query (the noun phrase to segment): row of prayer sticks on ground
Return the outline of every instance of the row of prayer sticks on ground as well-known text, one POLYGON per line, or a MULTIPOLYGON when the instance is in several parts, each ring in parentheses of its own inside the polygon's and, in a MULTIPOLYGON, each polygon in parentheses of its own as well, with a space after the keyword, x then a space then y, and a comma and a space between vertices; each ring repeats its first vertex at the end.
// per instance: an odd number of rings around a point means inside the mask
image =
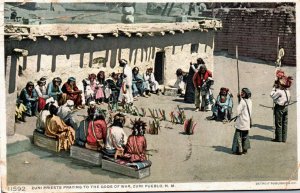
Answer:
MULTIPOLYGON (((37 37, 43 37, 48 40, 51 41, 53 36, 56 36, 60 38, 64 41, 68 41, 68 37, 73 37, 77 38, 80 36, 77 34, 71 34, 51 35, 47 35, 35 36, 31 34, 30 34, 26 36, 19 34, 15 34, 17 35, 13 35, 9 36, 9 39, 17 40, 20 41, 26 39, 32 40, 33 41, 37 41, 37 37)), ((118 36, 123 35, 127 37, 131 37, 134 35, 138 37, 148 36, 152 36, 150 37, 157 35, 163 36, 167 34, 175 35, 176 32, 175 30, 169 30, 171 31, 152 32, 133 32, 135 33, 125 31, 115 32, 110 33, 111 35, 115 37, 120 37, 118 36)), ((104 34, 98 33, 100 34, 90 34, 80 35, 90 40, 94 40, 96 36, 96 38, 104 38, 104 34)), ((208 30, 206 29, 199 28, 199 31, 204 32, 208 32, 208 30)), ((177 31, 182 34, 184 33, 184 30, 181 29, 177 31)))
MULTIPOLYGON (((184 111, 178 106, 177 105, 178 111, 173 111, 169 113, 171 120, 170 122, 174 124, 183 124, 184 126, 184 131, 185 133, 190 135, 194 133, 194 131, 196 124, 193 120, 193 118, 187 119, 186 118, 184 111)), ((157 135, 158 134, 158 130, 160 130, 160 121, 167 121, 165 110, 157 109, 152 109, 148 108, 149 114, 150 112, 150 117, 153 118, 152 122, 149 121, 149 128, 148 133, 153 135, 157 135)), ((119 110, 119 111, 130 114, 136 116, 144 117, 146 116, 146 112, 145 108, 141 108, 139 112, 139 110, 136 106, 132 106, 127 104, 124 104, 122 109, 119 110)), ((111 110, 110 106, 108 108, 111 110)))

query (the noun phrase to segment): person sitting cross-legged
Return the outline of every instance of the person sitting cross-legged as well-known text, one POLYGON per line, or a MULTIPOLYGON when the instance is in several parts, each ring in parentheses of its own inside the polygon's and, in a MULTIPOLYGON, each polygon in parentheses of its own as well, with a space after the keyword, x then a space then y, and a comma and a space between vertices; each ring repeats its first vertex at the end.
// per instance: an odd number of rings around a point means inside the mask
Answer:
POLYGON ((62 92, 67 94, 67 100, 71 100, 74 101, 74 104, 77 109, 81 109, 85 107, 82 106, 82 95, 81 97, 82 92, 81 89, 80 91, 76 85, 76 79, 74 77, 70 77, 66 83, 62 86, 62 92))
POLYGON ((36 91, 34 88, 34 83, 30 81, 26 84, 26 87, 22 89, 19 100, 21 101, 26 108, 25 114, 28 116, 33 116, 37 115, 38 96, 36 91))
POLYGON ((148 87, 147 83, 144 79, 142 75, 139 74, 139 69, 138 67, 134 67, 132 71, 133 77, 133 85, 132 83, 133 91, 133 96, 135 97, 139 95, 145 97, 145 92, 149 93, 149 89, 147 92, 146 88, 148 87))
POLYGON ((153 68, 151 67, 147 69, 145 74, 144 75, 144 79, 148 84, 148 88, 145 89, 152 91, 150 92, 152 92, 156 94, 159 94, 159 84, 155 79, 153 71, 153 68))

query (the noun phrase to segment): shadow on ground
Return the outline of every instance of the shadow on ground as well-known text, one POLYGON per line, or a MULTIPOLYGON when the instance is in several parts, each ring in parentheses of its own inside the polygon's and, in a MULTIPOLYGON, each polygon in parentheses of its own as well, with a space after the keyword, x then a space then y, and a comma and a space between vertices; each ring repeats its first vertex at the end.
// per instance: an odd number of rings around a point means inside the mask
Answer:
POLYGON ((271 131, 273 131, 274 130, 272 126, 257 124, 253 124, 252 127, 256 127, 257 128, 266 130, 271 131))
POLYGON ((267 141, 271 141, 272 139, 273 138, 258 135, 252 135, 254 136, 250 136, 250 139, 258 140, 267 141))
POLYGON ((232 154, 232 152, 231 148, 226 147, 222 146, 213 146, 211 147, 215 149, 215 151, 224 152, 222 153, 232 154))

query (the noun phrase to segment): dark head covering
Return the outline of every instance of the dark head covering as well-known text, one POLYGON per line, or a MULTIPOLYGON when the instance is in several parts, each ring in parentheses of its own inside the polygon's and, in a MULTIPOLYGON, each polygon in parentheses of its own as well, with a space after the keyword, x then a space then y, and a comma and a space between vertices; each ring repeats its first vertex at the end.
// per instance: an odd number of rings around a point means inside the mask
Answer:
POLYGON ((205 63, 202 58, 198 58, 197 60, 197 64, 205 64, 205 63))
POLYGON ((101 71, 98 72, 97 77, 98 81, 99 81, 101 82, 99 83, 103 83, 100 81, 103 81, 105 80, 105 72, 101 70, 101 71))
POLYGON ((132 70, 133 73, 136 72, 138 73, 139 72, 139 68, 138 67, 134 67, 132 70))
POLYGON ((89 81, 91 79, 96 79, 96 75, 93 73, 91 75, 90 73, 88 77, 89 81))
POLYGON ((242 91, 243 92, 245 93, 245 97, 243 97, 247 99, 251 97, 251 93, 250 89, 246 88, 243 88, 242 91))
POLYGON ((73 77, 69 77, 71 78, 68 78, 68 82, 72 82, 71 81, 75 82, 77 80, 73 77))
POLYGON ((120 113, 116 114, 114 117, 113 124, 111 125, 116 126, 123 127, 125 123, 125 115, 124 115, 120 113))
POLYGON ((26 89, 27 89, 31 86, 34 87, 34 83, 31 81, 29 81, 26 85, 26 89))
POLYGON ((127 60, 123 59, 120 59, 119 62, 120 66, 122 66, 122 67, 126 65, 127 64, 128 64, 127 60))
POLYGON ((55 105, 51 104, 49 108, 49 111, 51 115, 57 115, 58 109, 55 105))
POLYGON ((57 82, 61 83, 62 81, 63 80, 59 77, 57 77, 53 79, 53 83, 57 82))
POLYGON ((220 96, 222 93, 226 93, 226 96, 228 94, 229 90, 228 88, 222 87, 220 90, 220 94, 219 92, 220 96))
POLYGON ((176 76, 180 76, 183 75, 183 72, 181 68, 180 68, 176 70, 176 76))
POLYGON ((38 80, 37 84, 38 82, 38 85, 41 84, 46 84, 46 78, 45 77, 41 77, 43 78, 40 78, 40 80, 38 80))

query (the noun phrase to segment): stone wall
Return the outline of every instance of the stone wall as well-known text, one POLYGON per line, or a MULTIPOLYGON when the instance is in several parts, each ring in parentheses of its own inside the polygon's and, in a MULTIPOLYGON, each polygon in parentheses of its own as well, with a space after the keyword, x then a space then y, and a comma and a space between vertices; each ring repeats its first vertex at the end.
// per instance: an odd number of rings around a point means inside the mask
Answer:
MULTIPOLYGON (((277 54, 277 48, 278 36, 279 38, 279 44, 283 46, 286 54, 283 61, 283 65, 296 66, 296 29, 295 12, 293 8, 286 9, 283 6, 275 9, 263 9, 259 8, 255 9, 215 9, 214 12, 216 18, 222 19, 223 29, 217 32, 215 40, 215 51, 227 50, 229 54, 235 54, 235 48, 238 44, 239 55, 253 57, 269 61, 275 61, 277 54)), ((212 17, 212 10, 202 12, 204 16, 212 17)))
POLYGON ((5 52, 6 58, 5 63, 6 67, 7 99, 7 109, 11 109, 7 115, 8 121, 8 133, 12 134, 14 112, 16 97, 16 93, 19 93, 29 80, 35 82, 42 76, 47 76, 48 83, 55 77, 60 76, 64 83, 68 77, 73 76, 79 81, 87 77, 89 73, 93 73, 97 74, 100 70, 105 70, 107 78, 109 73, 114 72, 123 72, 118 63, 118 59, 122 58, 128 60, 130 67, 139 66, 141 74, 145 72, 146 68, 150 67, 154 67, 156 52, 161 51, 165 52, 163 77, 165 85, 175 84, 176 78, 175 72, 177 68, 181 68, 185 71, 188 71, 190 61, 196 62, 197 57, 202 57, 206 62, 209 69, 213 70, 214 31, 207 32, 191 31, 183 34, 177 33, 174 35, 167 34, 164 36, 144 37, 114 37, 96 38, 92 41, 86 38, 81 38, 69 37, 66 42, 61 39, 53 36, 51 42, 44 38, 38 38, 36 42, 30 40, 14 41, 6 39, 5 46, 5 52), (27 57, 17 56, 11 51, 15 48, 26 49, 29 53, 27 57), (191 53, 191 44, 199 44, 198 53, 191 53))

